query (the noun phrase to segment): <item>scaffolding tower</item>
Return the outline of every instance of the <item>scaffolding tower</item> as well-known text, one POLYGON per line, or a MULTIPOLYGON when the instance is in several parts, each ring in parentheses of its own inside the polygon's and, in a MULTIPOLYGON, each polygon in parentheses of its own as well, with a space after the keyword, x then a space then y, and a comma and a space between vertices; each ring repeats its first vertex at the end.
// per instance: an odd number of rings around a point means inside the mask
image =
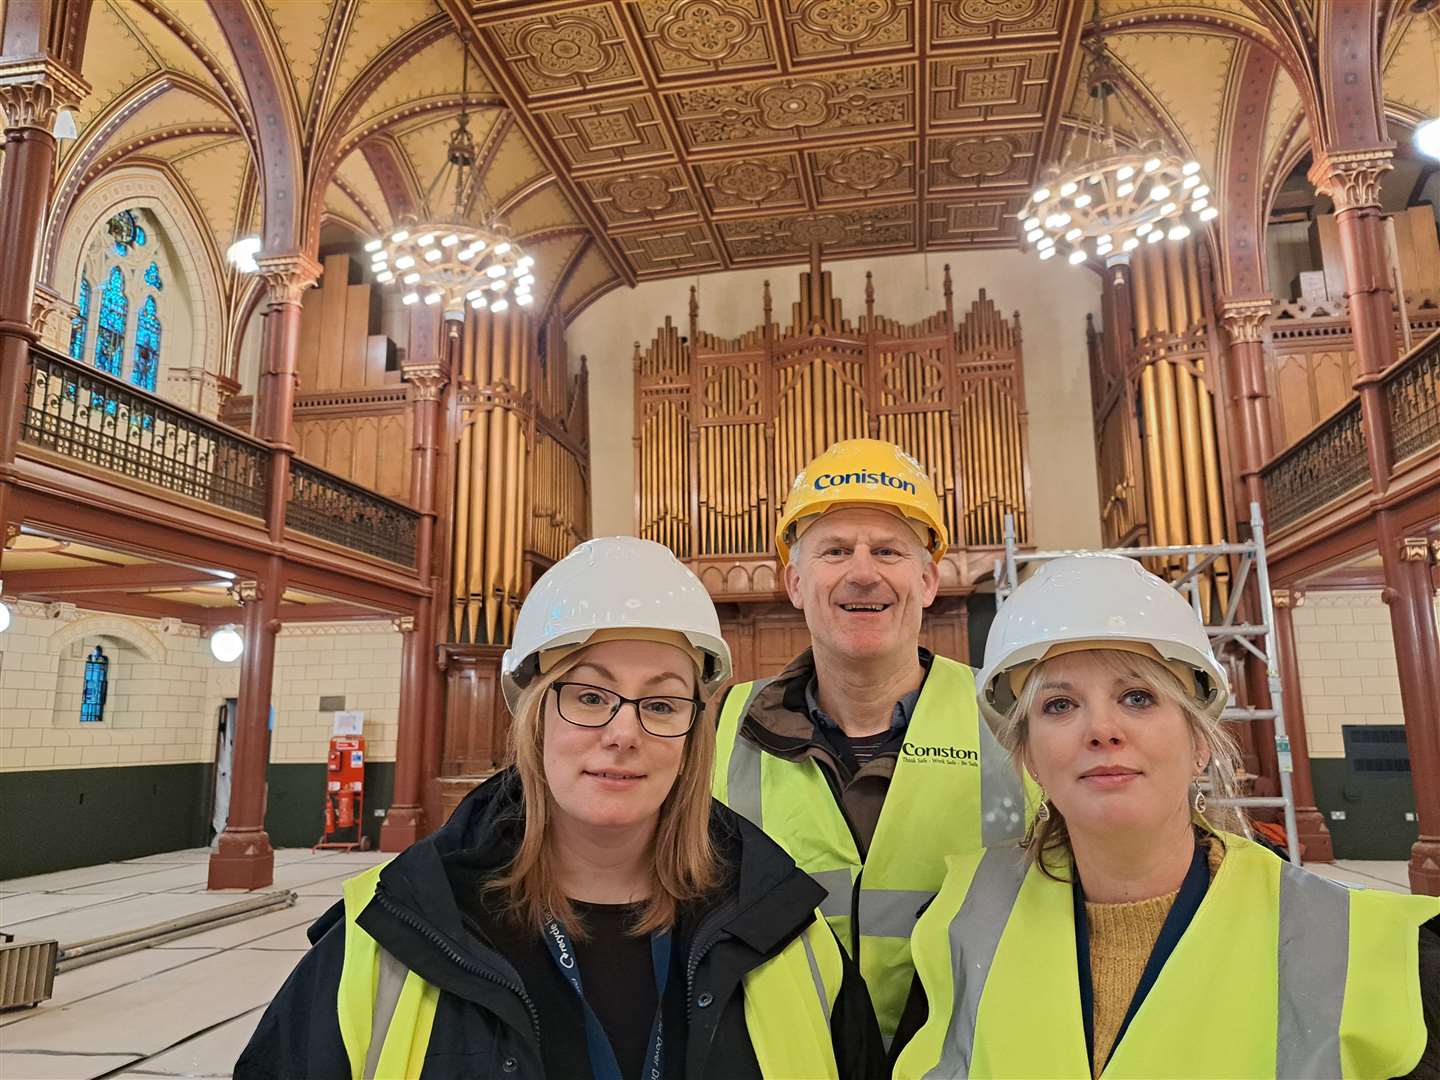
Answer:
MULTIPOLYGON (((1258 720, 1273 720, 1281 793, 1278 797, 1253 796, 1213 800, 1215 804, 1243 808, 1282 808, 1290 862, 1301 865, 1292 786, 1293 763, 1284 715, 1282 686, 1277 669, 1273 606, 1266 556, 1263 522, 1258 502, 1250 502, 1251 539, 1247 542, 1189 546, 1161 546, 1102 549, 1099 553, 1120 555, 1136 559, 1155 558, 1184 563, 1185 573, 1169 584, 1188 598, 1215 648, 1232 641, 1264 665, 1271 707, 1263 709, 1236 706, 1233 691, 1220 719, 1224 721, 1251 722, 1258 720), (1234 579, 1225 612, 1219 623, 1207 623, 1200 585, 1201 576, 1221 558, 1235 559, 1234 579), (1260 623, 1237 622, 1241 600, 1252 573, 1260 596, 1260 623)), ((1019 583, 1020 566, 1072 555, 1097 553, 1084 550, 1022 551, 1017 547, 1013 516, 1006 514, 1004 524, 1005 549, 1003 557, 996 560, 997 609, 1019 583)))

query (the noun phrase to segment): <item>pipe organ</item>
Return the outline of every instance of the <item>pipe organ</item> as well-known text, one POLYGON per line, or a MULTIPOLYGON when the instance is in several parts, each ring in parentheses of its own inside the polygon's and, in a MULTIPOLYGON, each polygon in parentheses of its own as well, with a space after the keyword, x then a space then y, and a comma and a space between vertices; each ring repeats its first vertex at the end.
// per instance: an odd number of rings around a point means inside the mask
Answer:
POLYGON ((800 282, 800 295, 784 328, 774 319, 769 283, 763 293, 764 323, 734 339, 723 339, 699 328, 699 306, 692 289, 687 336, 668 317, 647 349, 636 348, 635 512, 637 534, 665 544, 691 563, 716 597, 773 598, 779 587, 773 544, 774 525, 794 478, 810 459, 838 440, 868 436, 894 441, 928 467, 943 505, 955 552, 941 583, 961 587, 975 579, 966 552, 1002 545, 1005 515, 1013 516, 1021 544, 1028 541, 1028 471, 1019 320, 1002 316, 983 292, 957 321, 948 266, 944 283, 946 309, 910 326, 876 313, 874 283, 867 277, 864 315, 851 323, 815 255, 800 282))
POLYGON ((455 445, 450 637, 454 643, 496 645, 509 642, 521 601, 534 579, 589 534, 588 378, 583 358, 578 376, 570 377, 561 326, 555 321, 538 333, 523 309, 501 313, 469 310, 463 329, 458 358, 458 436, 455 445))

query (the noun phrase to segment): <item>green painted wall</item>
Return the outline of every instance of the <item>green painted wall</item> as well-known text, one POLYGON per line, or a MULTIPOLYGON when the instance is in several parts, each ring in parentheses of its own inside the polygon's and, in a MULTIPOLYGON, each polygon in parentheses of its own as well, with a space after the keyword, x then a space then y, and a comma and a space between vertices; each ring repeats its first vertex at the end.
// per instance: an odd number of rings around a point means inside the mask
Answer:
MULTIPOLYGON (((0 880, 203 846, 208 843, 212 765, 197 763, 0 773, 0 880)), ((322 825, 325 767, 323 763, 270 765, 266 826, 273 847, 309 847, 319 838, 322 825)), ((381 819, 373 811, 388 809, 393 792, 394 763, 367 763, 365 831, 376 847, 381 819)))
POLYGON ((1418 823, 1405 817, 1416 812, 1411 774, 1378 777, 1352 773, 1345 758, 1311 758, 1311 768, 1317 804, 1330 830, 1336 859, 1377 860, 1408 860, 1418 833, 1418 823), (1344 811, 1345 820, 1335 820, 1331 811, 1344 811))

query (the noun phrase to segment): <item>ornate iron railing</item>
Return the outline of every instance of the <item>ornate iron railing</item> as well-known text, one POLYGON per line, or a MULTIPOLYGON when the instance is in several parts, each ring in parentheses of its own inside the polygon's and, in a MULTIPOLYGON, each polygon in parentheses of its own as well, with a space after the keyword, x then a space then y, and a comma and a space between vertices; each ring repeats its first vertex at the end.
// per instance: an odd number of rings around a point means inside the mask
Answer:
POLYGON ((212 505, 258 517, 264 516, 270 475, 270 451, 265 445, 195 414, 178 409, 159 398, 97 370, 37 347, 31 349, 31 365, 20 435, 24 442, 212 505))
POLYGON ((1399 462, 1427 448, 1440 446, 1440 332, 1418 346, 1387 373, 1382 385, 1390 422, 1392 461, 1399 462))
POLYGON ((286 514, 286 525, 298 531, 409 567, 416 566, 416 549, 419 514, 410 508, 296 458, 290 468, 290 491, 286 514))
POLYGON ((1366 441, 1359 399, 1355 398, 1264 468, 1261 473, 1264 489, 1267 521, 1272 529, 1279 530, 1352 491, 1370 480, 1366 441))

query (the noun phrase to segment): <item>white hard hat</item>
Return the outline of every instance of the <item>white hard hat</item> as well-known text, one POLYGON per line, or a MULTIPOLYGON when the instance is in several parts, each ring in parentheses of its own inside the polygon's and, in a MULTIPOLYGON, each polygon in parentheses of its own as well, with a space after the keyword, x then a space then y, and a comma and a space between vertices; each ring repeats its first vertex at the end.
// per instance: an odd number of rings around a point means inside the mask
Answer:
POLYGON ((542 654, 559 649, 580 647, 595 637, 647 637, 651 631, 657 641, 672 637, 698 654, 702 686, 711 693, 731 677, 731 659, 711 597, 697 578, 666 546, 628 535, 594 539, 579 545, 542 575, 527 595, 518 616, 512 642, 501 660, 501 680, 506 701, 513 712, 521 693, 542 669, 542 654))
POLYGON ((1130 557, 1106 553, 1090 553, 1060 558, 1044 563, 1037 573, 1021 584, 999 608, 990 629, 978 686, 981 706, 993 723, 1001 723, 1015 702, 1017 689, 1009 676, 1048 657, 1083 647, 1153 653, 1170 667, 1191 675, 1198 705, 1217 719, 1229 699, 1227 672, 1216 660, 1205 628, 1188 602, 1171 586, 1130 557))

